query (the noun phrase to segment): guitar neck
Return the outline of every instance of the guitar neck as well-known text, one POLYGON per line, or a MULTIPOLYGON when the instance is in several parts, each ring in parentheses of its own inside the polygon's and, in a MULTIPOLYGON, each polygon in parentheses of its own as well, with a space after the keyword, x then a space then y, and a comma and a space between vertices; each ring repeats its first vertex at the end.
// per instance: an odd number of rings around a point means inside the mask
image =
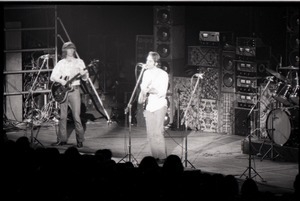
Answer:
MULTIPOLYGON (((74 77, 67 81, 66 85, 69 85, 71 83, 80 76, 80 73, 77 73, 74 77)), ((88 69, 86 68, 82 69, 84 70, 88 69)))

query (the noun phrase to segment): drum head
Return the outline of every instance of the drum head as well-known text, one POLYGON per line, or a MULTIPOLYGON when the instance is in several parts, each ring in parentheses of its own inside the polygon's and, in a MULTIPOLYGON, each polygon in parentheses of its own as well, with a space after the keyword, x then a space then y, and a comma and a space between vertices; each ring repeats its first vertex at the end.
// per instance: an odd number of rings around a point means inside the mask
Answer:
POLYGON ((280 109, 275 109, 270 112, 267 118, 267 125, 266 125, 269 138, 275 142, 273 143, 275 143, 282 146, 287 142, 290 136, 291 132, 291 123, 288 114, 280 109))

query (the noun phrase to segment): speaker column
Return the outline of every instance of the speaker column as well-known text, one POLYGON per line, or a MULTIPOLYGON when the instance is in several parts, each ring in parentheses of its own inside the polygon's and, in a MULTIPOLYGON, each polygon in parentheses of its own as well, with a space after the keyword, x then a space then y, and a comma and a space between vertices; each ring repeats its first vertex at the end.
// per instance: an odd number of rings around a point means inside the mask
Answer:
POLYGON ((259 119, 257 112, 257 106, 253 111, 251 115, 251 119, 247 119, 247 115, 249 114, 250 110, 257 101, 257 74, 256 51, 256 38, 246 37, 237 37, 236 42, 236 60, 235 64, 236 68, 236 90, 235 115, 235 122, 234 131, 235 135, 239 135, 246 136, 250 133, 250 128, 256 128, 257 126, 256 124, 259 119))
POLYGON ((181 6, 154 6, 153 10, 154 12, 154 23, 153 27, 154 39, 154 51, 156 51, 160 54, 161 58, 161 68, 166 71, 169 75, 169 86, 168 93, 167 97, 170 103, 168 110, 168 114, 170 118, 170 123, 173 123, 174 110, 173 97, 173 76, 181 76, 184 74, 185 60, 184 61, 185 55, 185 7, 181 6))

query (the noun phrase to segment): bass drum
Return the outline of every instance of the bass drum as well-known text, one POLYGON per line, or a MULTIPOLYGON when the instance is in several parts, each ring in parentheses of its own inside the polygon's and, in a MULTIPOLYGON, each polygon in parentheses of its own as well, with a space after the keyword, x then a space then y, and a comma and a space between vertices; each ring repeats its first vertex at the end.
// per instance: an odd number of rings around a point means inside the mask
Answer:
POLYGON ((275 109, 270 112, 267 118, 266 125, 267 132, 270 139, 275 143, 282 146, 284 145, 293 147, 297 147, 299 144, 299 129, 298 124, 299 112, 298 108, 296 109, 284 109, 286 110, 279 109, 275 109))

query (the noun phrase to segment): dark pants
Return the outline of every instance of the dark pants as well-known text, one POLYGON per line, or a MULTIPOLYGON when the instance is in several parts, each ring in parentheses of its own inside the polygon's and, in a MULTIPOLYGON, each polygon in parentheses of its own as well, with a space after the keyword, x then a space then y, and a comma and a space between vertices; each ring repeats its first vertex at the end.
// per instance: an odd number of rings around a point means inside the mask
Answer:
POLYGON ((76 137, 77 142, 83 142, 84 140, 84 131, 80 117, 81 107, 81 100, 79 86, 75 86, 73 91, 68 94, 66 101, 60 104, 60 114, 59 129, 57 137, 59 141, 63 142, 67 142, 67 123, 68 109, 68 105, 71 109, 74 122, 76 137))

